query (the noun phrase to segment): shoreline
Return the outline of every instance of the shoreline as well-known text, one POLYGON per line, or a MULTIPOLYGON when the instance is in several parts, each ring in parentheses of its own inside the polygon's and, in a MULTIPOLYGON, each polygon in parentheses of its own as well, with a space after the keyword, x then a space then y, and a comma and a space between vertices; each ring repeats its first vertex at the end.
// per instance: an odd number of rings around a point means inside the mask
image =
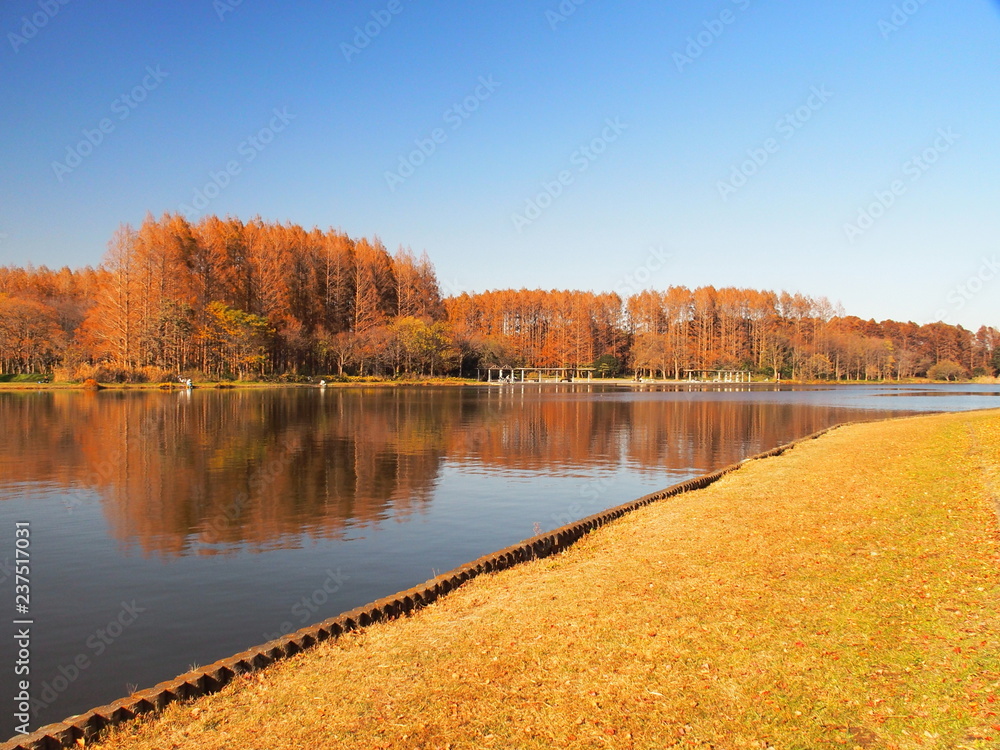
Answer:
MULTIPOLYGON (((405 627, 431 612, 441 613, 450 608, 453 596, 471 596, 459 592, 429 607, 431 603, 474 578, 506 569, 501 575, 486 575, 471 586, 494 586, 505 576, 532 577, 527 569, 549 564, 543 559, 556 552, 566 552, 550 559, 560 560, 583 547, 595 544, 638 517, 671 512, 675 503, 663 504, 656 502, 670 496, 687 507, 705 492, 711 492, 723 477, 734 483, 750 472, 763 473, 765 479, 778 468, 769 460, 757 464, 757 459, 806 453, 795 449, 808 443, 811 449, 835 438, 842 448, 853 443, 842 434, 854 430, 902 431, 901 424, 930 424, 929 420, 947 421, 952 426, 974 421, 998 427, 1000 418, 995 410, 984 412, 902 418, 859 425, 841 425, 746 460, 741 463, 598 514, 488 556, 410 590, 363 607, 197 671, 74 719, 71 727, 54 725, 38 731, 49 735, 45 742, 71 742, 104 727, 150 711, 161 712, 169 703, 213 692, 234 681, 236 691, 244 688, 247 674, 281 659, 275 668, 281 672, 289 657, 310 649, 301 659, 318 659, 313 648, 326 639, 335 649, 341 639, 347 644, 364 637, 370 626, 378 630, 405 627), (622 518, 595 536, 591 531, 622 518), (568 546, 582 539, 585 545, 568 546), (815 441, 819 436, 827 436, 825 441, 815 441)), ((119 729, 117 736, 159 722, 155 716, 119 729)), ((29 738, 17 738, 19 744, 3 745, 7 748, 44 746, 25 742, 29 738)), ((879 451, 892 450, 892 446, 878 445, 879 451)), ((996 537, 996 516, 992 518, 996 537)))
MULTIPOLYGON (((409 387, 500 387, 533 386, 537 387, 595 385, 638 388, 654 386, 755 389, 760 388, 781 388, 787 386, 837 388, 841 387, 880 386, 1000 385, 1000 378, 981 378, 964 381, 932 381, 918 378, 895 381, 850 381, 762 380, 742 382, 673 380, 649 379, 638 381, 629 378, 577 379, 572 381, 536 380, 505 382, 455 378, 436 378, 417 380, 363 380, 343 382, 329 382, 324 386, 314 383, 286 383, 259 381, 213 381, 195 382, 190 390, 258 390, 281 389, 321 389, 409 387)), ((50 383, 0 382, 0 392, 75 391, 101 391, 179 392, 189 389, 178 383, 99 383, 97 388, 80 383, 64 382, 50 383)))

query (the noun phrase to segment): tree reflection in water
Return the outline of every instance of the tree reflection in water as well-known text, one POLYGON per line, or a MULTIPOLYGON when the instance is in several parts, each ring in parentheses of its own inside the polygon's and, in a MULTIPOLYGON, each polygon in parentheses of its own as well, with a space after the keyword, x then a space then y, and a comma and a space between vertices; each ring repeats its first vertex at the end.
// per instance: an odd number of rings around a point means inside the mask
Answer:
MULTIPOLYGON (((213 554, 295 547, 308 538, 337 538, 348 528, 400 520, 427 509, 445 467, 466 471, 592 477, 596 471, 626 466, 633 472, 678 475, 706 472, 771 446, 846 419, 878 416, 824 405, 809 406, 728 394, 630 393, 583 386, 558 387, 317 389, 127 393, 50 392, 0 395, 0 421, 6 427, 0 460, 0 485, 41 483, 66 490, 70 507, 80 490, 97 491, 112 533, 124 547, 149 555, 213 554)), ((510 492, 525 492, 522 483, 510 492)))

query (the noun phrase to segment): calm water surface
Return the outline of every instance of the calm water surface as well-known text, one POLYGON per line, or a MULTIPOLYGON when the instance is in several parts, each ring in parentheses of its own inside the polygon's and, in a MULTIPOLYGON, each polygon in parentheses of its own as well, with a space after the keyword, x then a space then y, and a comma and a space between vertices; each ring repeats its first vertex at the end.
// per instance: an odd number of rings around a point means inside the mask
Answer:
MULTIPOLYGON (((491 551, 837 423, 926 411, 1000 407, 998 386, 813 388, 761 390, 620 389, 583 385, 474 388, 313 389, 175 393, 0 392, 0 599, 9 609, 0 623, 3 706, 13 706, 14 528, 19 520, 31 523, 32 696, 42 702, 31 728, 65 718, 269 639, 418 583, 491 551)), ((13 734, 12 710, 0 712, 0 735, 13 734)))

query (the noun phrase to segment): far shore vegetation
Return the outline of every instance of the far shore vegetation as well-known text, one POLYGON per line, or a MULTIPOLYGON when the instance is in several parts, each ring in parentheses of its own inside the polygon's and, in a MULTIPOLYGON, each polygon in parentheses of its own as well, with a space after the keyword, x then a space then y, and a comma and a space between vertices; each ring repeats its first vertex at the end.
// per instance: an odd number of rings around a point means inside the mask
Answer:
MULTIPOLYGON (((91 377, 84 380, 55 381, 50 374, 32 373, 19 375, 0 375, 0 391, 105 389, 147 391, 169 391, 190 388, 209 389, 298 388, 460 386, 485 385, 489 382, 481 379, 453 376, 406 376, 396 377, 374 376, 308 376, 253 380, 192 380, 189 387, 186 379, 165 378, 158 381, 144 381, 141 375, 130 379, 100 380, 91 377)), ((531 377, 523 381, 525 385, 583 383, 630 386, 641 385, 720 387, 790 386, 911 385, 927 385, 933 383, 966 383, 986 385, 1000 384, 1000 376, 978 376, 971 379, 915 378, 888 381, 822 380, 800 381, 759 378, 740 383, 708 380, 678 380, 643 377, 628 377, 564 378, 551 377, 531 377)), ((522 381, 515 379, 514 383, 520 385, 522 381)), ((502 384, 494 379, 493 384, 502 384)))
POLYGON ((809 382, 954 381, 995 377, 1000 369, 1000 330, 983 324, 976 332, 952 324, 863 320, 822 299, 788 291, 673 286, 647 269, 627 270, 604 291, 506 289, 475 293, 444 293, 429 257, 401 247, 391 254, 377 237, 354 239, 338 231, 208 216, 193 224, 175 213, 148 217, 138 229, 125 224, 116 231, 98 268, 0 267, 0 371, 7 382, 105 383, 237 382, 302 383, 373 378, 392 381, 445 377, 476 378, 490 368, 563 368, 598 378, 687 379, 692 371, 734 371, 756 380, 809 382))

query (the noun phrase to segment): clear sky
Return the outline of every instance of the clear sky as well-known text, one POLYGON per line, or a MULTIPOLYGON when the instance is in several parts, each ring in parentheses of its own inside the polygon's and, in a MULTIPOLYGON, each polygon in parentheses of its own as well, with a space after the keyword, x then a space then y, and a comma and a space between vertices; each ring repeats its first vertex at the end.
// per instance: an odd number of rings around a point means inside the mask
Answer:
POLYGON ((446 292, 511 287, 596 289, 712 285, 780 289, 827 297, 859 317, 1000 326, 1000 126, 1000 4, 990 0, 849 0, 794 3, 757 0, 522 0, 393 0, 277 3, 260 0, 144 0, 136 3, 75 0, 5 0, 0 11, 0 264, 97 265, 118 223, 139 223, 147 212, 215 213, 334 228, 429 252, 446 292))

